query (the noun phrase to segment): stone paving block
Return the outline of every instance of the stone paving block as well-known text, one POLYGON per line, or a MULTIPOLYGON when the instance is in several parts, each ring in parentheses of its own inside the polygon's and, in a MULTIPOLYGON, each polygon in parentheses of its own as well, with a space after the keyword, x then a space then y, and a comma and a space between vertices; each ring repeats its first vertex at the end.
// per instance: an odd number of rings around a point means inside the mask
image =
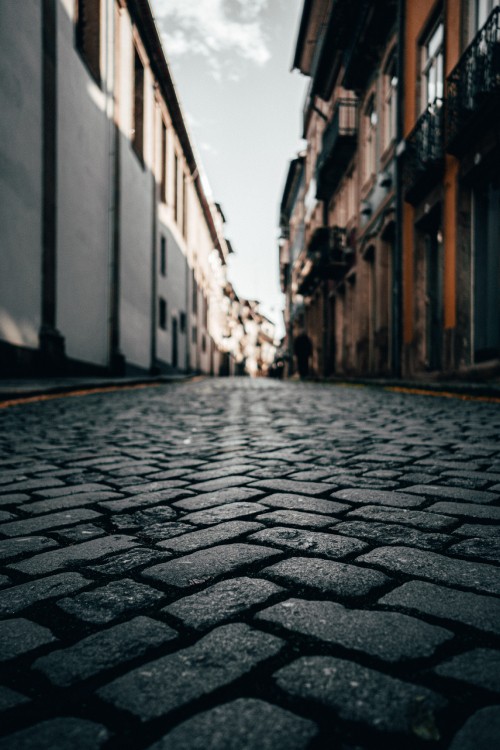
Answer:
POLYGON ((480 687, 500 694, 500 651, 487 648, 478 648, 458 655, 449 660, 438 665, 435 669, 436 674, 480 687))
POLYGON ((161 610, 182 620, 184 624, 197 629, 202 629, 220 622, 242 612, 256 605, 265 603, 272 596, 283 591, 281 587, 263 579, 253 579, 246 577, 241 577, 219 582, 196 594, 182 598, 169 605, 161 610))
POLYGON ((108 491, 111 489, 108 485, 100 483, 84 483, 82 484, 72 485, 68 484, 60 487, 55 487, 48 489, 39 490, 33 493, 37 497, 44 499, 48 499, 82 493, 86 494, 90 492, 101 491, 108 491))
POLYGON ((389 523, 388 524, 362 521, 346 521, 337 524, 332 528, 332 532, 371 540, 383 545, 391 544, 413 546, 423 549, 440 550, 453 539, 450 535, 426 532, 406 526, 389 523))
POLYGON ((486 538, 500 538, 500 524, 472 524, 464 523, 452 532, 454 535, 466 537, 486 538))
POLYGON ((251 629, 248 625, 238 623, 219 627, 190 647, 147 663, 112 682, 99 690, 98 694, 103 700, 131 713, 145 721, 162 716, 241 677, 262 662, 279 653, 284 644, 282 640, 274 636, 251 629))
POLYGON ((317 733, 317 726, 313 723, 277 706, 252 698, 241 698, 202 713, 184 722, 173 729, 158 742, 151 746, 148 750, 306 750, 317 733))
POLYGON ((315 496, 325 493, 334 489, 334 485, 320 482, 304 482, 288 479, 265 479, 250 483, 250 487, 255 487, 268 490, 272 490, 283 493, 292 493, 315 496))
POLYGON ((475 538, 465 540, 454 545, 449 548, 449 552, 462 556, 474 558, 480 558, 487 561, 500 562, 500 538, 475 538))
MULTIPOLYGON (((100 507, 112 512, 117 513, 124 511, 132 511, 136 509, 150 506, 154 506, 167 501, 169 502, 188 493, 182 489, 172 489, 170 490, 163 490, 156 492, 147 492, 116 500, 112 500, 105 502, 99 503, 100 507)), ((176 517, 175 511, 171 508, 171 519, 176 517)))
POLYGON ((363 507, 352 510, 345 518, 349 520, 358 518, 369 521, 378 521, 384 523, 389 523, 402 524, 417 528, 433 530, 449 529, 457 524, 457 520, 445 515, 423 511, 418 511, 377 506, 368 505, 363 507))
POLYGON ((194 484, 190 484, 190 488, 197 492, 199 491, 204 492, 209 492, 229 488, 236 487, 250 483, 252 478, 248 476, 235 474, 236 475, 227 475, 223 477, 194 484))
POLYGON ((349 505, 339 503, 329 500, 287 493, 275 493, 262 498, 258 501, 263 505, 283 509, 305 511, 309 513, 316 513, 334 516, 345 511, 350 509, 349 505))
POLYGON ((259 468, 256 464, 246 463, 235 463, 230 466, 230 472, 228 471, 228 467, 224 465, 208 469, 204 467, 204 471, 192 471, 188 474, 186 474, 186 479, 190 482, 200 482, 227 477, 228 473, 235 475, 242 475, 245 473, 250 473, 259 468))
POLYGON ((408 683, 355 663, 331 657, 312 656, 300 658, 278 671, 274 676, 280 688, 296 698, 312 700, 335 711, 341 719, 366 725, 373 729, 391 732, 398 732, 428 740, 435 740, 439 738, 437 713, 447 705, 443 697, 426 688, 408 683))
POLYGON ((45 479, 41 478, 31 479, 23 481, 15 482, 5 485, 0 485, 0 494, 7 494, 28 491, 34 492, 46 488, 52 488, 64 486, 62 481, 56 478, 49 478, 45 479))
POLYGON ((179 588, 183 588, 209 581, 222 574, 231 572, 254 563, 264 561, 270 557, 278 555, 282 552, 272 548, 243 543, 231 543, 197 551, 183 557, 165 562, 142 571, 143 576, 163 584, 179 588))
POLYGON ((145 655, 151 650, 168 643, 177 637, 177 632, 165 624, 146 617, 140 616, 89 636, 73 645, 53 652, 36 660, 33 667, 43 672, 53 684, 65 687, 86 679, 138 657, 145 655))
POLYGON ((0 624, 0 662, 14 658, 34 650, 42 646, 57 640, 48 628, 43 627, 24 618, 16 618, 3 621, 0 624))
POLYGON ((12 537, 27 535, 36 532, 59 528, 68 525, 76 524, 81 521, 92 520, 100 517, 101 514, 93 510, 81 508, 69 511, 49 514, 39 517, 20 520, 16 522, 2 525, 0 531, 7 536, 12 537))
POLYGON ((285 528, 272 528, 253 534, 248 540, 278 546, 297 551, 334 559, 340 559, 352 553, 360 552, 368 546, 358 539, 350 539, 331 533, 325 533, 285 528))
POLYGON ((18 692, 4 686, 0 686, 0 712, 3 712, 29 702, 29 698, 23 695, 18 692))
POLYGON ((54 540, 40 536, 32 536, 28 537, 21 537, 3 540, 0 540, 0 560, 5 561, 14 558, 23 554, 32 554, 43 550, 47 550, 58 546, 54 540))
POLYGON ((263 528, 261 524, 257 523, 242 521, 231 521, 189 533, 164 541, 158 543, 158 547, 177 553, 191 552, 195 550, 225 541, 229 541, 263 528))
POLYGON ((16 613, 34 604, 81 590, 93 582, 78 573, 61 573, 14 586, 0 592, 0 614, 3 615, 16 613))
POLYGON ((411 581, 400 586, 384 596, 379 600, 379 604, 387 605, 406 609, 421 614, 425 614, 453 622, 458 622, 488 632, 500 634, 500 601, 494 597, 459 591, 441 586, 417 581, 411 581))
POLYGON ((12 493, 10 494, 4 494, 0 495, 0 506, 9 505, 16 505, 30 500, 29 495, 21 493, 12 493))
POLYGON ((0 740, 0 750, 98 750, 109 738, 109 732, 103 725, 83 719, 70 717, 62 717, 42 722, 31 727, 23 729, 0 740))
POLYGON ((208 492, 174 502, 173 505, 177 508, 189 511, 197 511, 216 506, 241 501, 245 501, 262 496, 262 490, 249 489, 245 487, 234 487, 236 488, 225 489, 214 492, 208 492))
POLYGON ((38 515, 46 513, 91 505, 106 500, 123 497, 120 493, 109 490, 110 491, 104 491, 85 493, 78 493, 75 495, 67 495, 38 501, 23 505, 23 511, 31 515, 38 515))
POLYGON ((210 525, 229 520, 254 515, 262 511, 262 507, 256 502, 237 502, 209 508, 183 516, 183 521, 195 524, 204 525, 210 525))
POLYGON ((350 488, 337 491, 331 494, 331 497, 340 500, 344 500, 353 503, 365 505, 378 504, 388 506, 393 506, 399 508, 416 508, 423 504, 424 500, 418 498, 413 495, 409 495, 404 492, 396 492, 379 490, 363 489, 354 489, 350 488))
POLYGON ((6 511, 0 510, 0 523, 2 523, 10 521, 17 518, 17 516, 10 512, 6 511))
POLYGON ((357 558, 356 562, 364 562, 370 565, 380 566, 390 572, 396 571, 423 578, 429 579, 435 582, 472 588, 480 592, 500 594, 500 576, 496 567, 482 563, 474 563, 457 559, 451 559, 445 556, 429 551, 418 550, 414 548, 393 546, 378 548, 357 558))
POLYGON ((264 523, 286 525, 313 528, 325 528, 331 526, 333 521, 331 517, 294 510, 278 510, 260 514, 255 520, 264 523))
POLYGON ((162 481, 146 482, 135 485, 127 486, 127 493, 136 494, 142 494, 154 492, 156 493, 164 491, 176 490, 186 485, 185 481, 177 480, 166 480, 162 481))
POLYGON ((340 604, 328 601, 311 601, 292 598, 263 610, 255 616, 257 620, 275 623, 291 631, 296 632, 374 656, 389 662, 399 662, 405 660, 431 656, 440 645, 453 637, 453 633, 443 628, 430 625, 418 619, 397 613, 354 609, 347 609, 340 604))
POLYGON ((163 598, 163 594, 157 590, 129 579, 122 579, 93 590, 62 599, 56 604, 64 611, 84 621, 99 624, 105 624, 121 616, 125 613, 142 608, 147 609, 154 605, 163 598))
POLYGON ((449 502, 441 501, 433 504, 426 509, 429 512, 439 514, 447 514, 453 516, 464 517, 467 519, 481 519, 487 521, 500 521, 500 507, 485 506, 468 503, 449 502))
POLYGON ((111 576, 123 574, 142 566, 157 562, 163 561, 172 557, 169 552, 136 547, 130 550, 111 557, 105 562, 95 565, 89 565, 87 569, 89 571, 98 573, 102 575, 111 576))
POLYGON ((450 745, 448 750, 493 750, 497 743, 500 736, 500 706, 489 706, 479 710, 469 718, 462 728, 458 731, 450 745))
POLYGON ((109 554, 130 548, 137 545, 136 541, 129 537, 121 535, 109 535, 109 536, 92 540, 60 549, 46 552, 31 557, 24 561, 9 565, 11 569, 31 575, 41 575, 63 569, 73 565, 83 563, 104 557, 109 554))
POLYGON ((435 498, 447 498, 453 500, 482 504, 492 503, 499 499, 499 495, 496 493, 456 487, 444 486, 427 484, 423 485, 412 485, 405 488, 405 492, 435 498))
POLYGON ((390 579, 379 571, 371 570, 344 563, 321 559, 302 557, 295 557, 277 563, 262 570, 260 574, 267 576, 274 580, 285 585, 303 587, 348 598, 366 595, 387 583, 390 579))
POLYGON ((64 528, 56 530, 53 532, 56 537, 64 542, 75 543, 99 537, 104 535, 107 533, 103 529, 95 525, 96 524, 82 524, 69 528, 64 528))

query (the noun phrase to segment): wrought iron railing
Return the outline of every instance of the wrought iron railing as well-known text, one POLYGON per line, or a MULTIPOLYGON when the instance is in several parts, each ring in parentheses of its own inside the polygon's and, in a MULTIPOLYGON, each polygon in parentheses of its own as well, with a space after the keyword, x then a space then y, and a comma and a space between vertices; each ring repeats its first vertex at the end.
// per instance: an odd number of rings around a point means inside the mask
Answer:
POLYGON ((449 150, 454 152, 454 143, 468 125, 475 120, 475 115, 481 110, 484 103, 490 100, 492 96, 500 96, 500 7, 496 7, 492 12, 484 25, 464 52, 459 62, 449 76, 447 80, 447 118, 446 139, 449 150))
POLYGON ((433 102, 421 116, 407 139, 403 165, 403 187, 406 199, 413 203, 420 195, 429 185, 443 164, 444 156, 444 112, 443 101, 438 99, 433 102))
POLYGON ((322 148, 317 160, 316 167, 316 176, 318 181, 320 178, 320 173, 326 164, 334 154, 336 147, 344 138, 351 139, 355 139, 357 135, 357 117, 358 101, 351 99, 346 99, 342 98, 337 101, 334 110, 333 115, 323 134, 322 144, 322 148))

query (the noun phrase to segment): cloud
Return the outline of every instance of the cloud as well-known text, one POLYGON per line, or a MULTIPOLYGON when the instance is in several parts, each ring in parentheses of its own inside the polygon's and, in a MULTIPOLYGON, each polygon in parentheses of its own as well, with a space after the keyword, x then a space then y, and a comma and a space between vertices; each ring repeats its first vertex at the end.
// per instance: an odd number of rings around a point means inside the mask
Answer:
POLYGON ((212 76, 219 80, 226 69, 231 73, 234 80, 235 72, 226 62, 229 55, 234 63, 234 56, 241 61, 247 61, 259 66, 264 66, 271 56, 262 24, 262 13, 268 5, 268 0, 192 0, 153 0, 153 5, 165 43, 166 52, 169 57, 179 57, 185 55, 200 55, 206 57, 212 76))

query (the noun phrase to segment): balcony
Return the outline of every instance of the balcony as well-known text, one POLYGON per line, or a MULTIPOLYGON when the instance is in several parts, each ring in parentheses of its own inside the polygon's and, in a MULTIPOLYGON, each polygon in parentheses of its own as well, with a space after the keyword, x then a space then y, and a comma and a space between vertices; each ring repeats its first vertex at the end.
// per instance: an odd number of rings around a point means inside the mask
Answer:
POLYGON ((490 123, 500 114, 500 6, 493 10, 486 23, 463 54, 459 62, 447 79, 447 103, 446 148, 449 153, 459 156, 464 153, 477 137, 481 123, 490 123))
POLYGON ((443 172, 444 163, 443 104, 442 100, 436 100, 424 113, 419 119, 415 127, 407 139, 403 162, 403 189, 405 200, 415 206, 434 185, 443 172))
POLYGON ((304 267, 304 272, 299 282, 298 292, 306 297, 312 293, 322 281, 328 280, 339 281, 351 266, 354 259, 354 253, 346 241, 346 229, 334 225, 333 227, 322 227, 317 229, 312 236, 307 249, 307 258, 304 267))
POLYGON ((323 134, 322 149, 318 157, 316 167, 316 178, 317 186, 316 197, 320 200, 327 200, 331 197, 355 152, 357 140, 357 113, 358 105, 357 101, 348 99, 339 99, 336 104, 331 121, 327 126, 323 134))

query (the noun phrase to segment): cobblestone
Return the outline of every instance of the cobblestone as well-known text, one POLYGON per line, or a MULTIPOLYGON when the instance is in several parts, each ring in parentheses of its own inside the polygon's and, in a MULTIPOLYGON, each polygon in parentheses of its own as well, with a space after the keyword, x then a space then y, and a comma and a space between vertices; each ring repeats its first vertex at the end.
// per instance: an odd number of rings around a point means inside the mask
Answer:
POLYGON ((175 560, 165 562, 147 569, 141 574, 148 579, 179 588, 184 588, 209 581, 222 574, 231 572, 255 562, 262 562, 278 553, 278 550, 249 544, 233 543, 234 544, 221 545, 208 549, 203 549, 175 560))
POLYGON ((164 611, 180 619, 187 625, 194 628, 201 629, 220 622, 244 611, 255 605, 265 603, 270 597, 283 591, 282 588, 266 580, 243 577, 219 582, 197 594, 180 599, 165 608, 164 611))
POLYGON ((100 689, 98 693, 104 700, 137 716, 143 721, 157 717, 172 711, 199 697, 230 683, 242 676, 261 662, 277 654, 284 644, 282 640, 270 635, 258 632, 243 624, 233 624, 218 628, 192 646, 144 665, 100 689))
POLYGON ((377 389, 238 378, 206 379, 157 387, 24 404, 0 410, 0 559, 6 562, 0 578, 0 627, 3 631, 0 750, 118 750, 202 750, 377 750, 381 747, 420 750, 491 750, 499 733, 500 612, 499 541, 500 412, 495 404, 397 394, 377 389))
POLYGON ((432 655, 438 646, 453 637, 453 633, 440 627, 432 626, 420 620, 402 614, 354 609, 350 610, 339 604, 327 601, 316 601, 289 599, 262 611, 255 617, 260 620, 276 623, 289 630, 318 638, 318 639, 369 654, 390 662, 396 662, 432 655))
POLYGON ((48 629, 30 621, 24 618, 17 618, 0 622, 0 661, 8 660, 57 640, 48 629))
POLYGON ((351 662, 331 657, 301 657, 275 674, 276 682, 284 690, 294 696, 315 701, 335 710, 341 719, 366 724, 375 729, 414 735, 429 740, 438 738, 439 734, 436 724, 436 712, 445 707, 445 700, 437 694, 425 688, 410 684, 351 662))
POLYGON ((140 656, 146 655, 150 651, 169 642, 177 637, 177 632, 163 623, 140 616, 83 639, 74 645, 51 653, 36 660, 33 667, 44 673, 52 683, 64 687, 89 678, 140 656))
POLYGON ((330 593, 347 598, 365 595, 385 584, 389 579, 383 574, 377 571, 360 568, 353 565, 314 558, 296 557, 278 563, 263 570, 262 574, 288 586, 294 585, 330 593))
POLYGON ((260 700, 241 698, 231 703, 225 704, 203 713, 177 727, 156 744, 149 750, 215 750, 274 750, 305 750, 318 731, 315 724, 277 706, 271 705, 260 700))
POLYGON ((163 597, 162 593, 157 590, 131 580, 124 579, 110 583, 103 587, 62 599, 58 602, 58 606, 66 612, 84 621, 99 624, 105 624, 132 610, 137 610, 142 607, 147 609, 151 607, 163 597))

